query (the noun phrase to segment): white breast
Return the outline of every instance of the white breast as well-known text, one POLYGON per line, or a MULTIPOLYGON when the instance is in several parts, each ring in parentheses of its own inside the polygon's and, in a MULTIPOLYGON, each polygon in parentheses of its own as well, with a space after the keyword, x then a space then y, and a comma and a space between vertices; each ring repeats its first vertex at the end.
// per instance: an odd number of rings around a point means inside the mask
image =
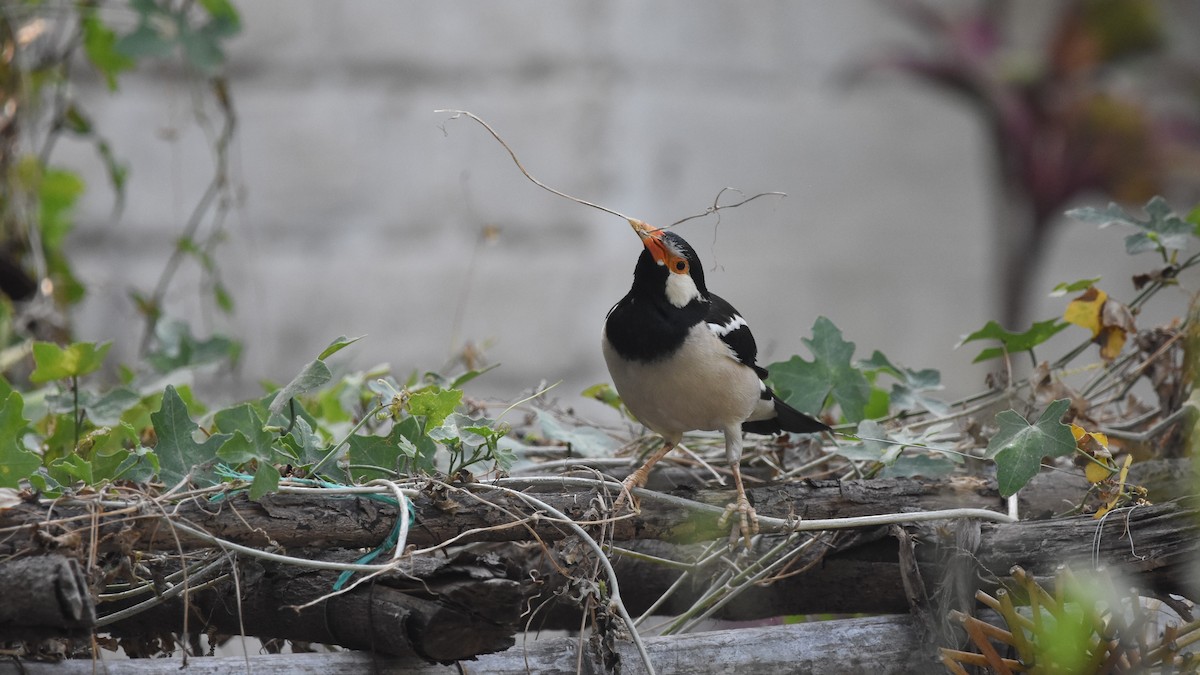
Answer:
POLYGON ((760 381, 754 371, 734 358, 725 344, 704 324, 699 324, 691 332, 681 347, 670 357, 649 363, 627 361, 619 356, 605 337, 602 344, 604 356, 616 388, 628 408, 642 423, 664 436, 673 437, 684 432, 696 430, 724 430, 749 418, 755 410, 760 394, 760 381))

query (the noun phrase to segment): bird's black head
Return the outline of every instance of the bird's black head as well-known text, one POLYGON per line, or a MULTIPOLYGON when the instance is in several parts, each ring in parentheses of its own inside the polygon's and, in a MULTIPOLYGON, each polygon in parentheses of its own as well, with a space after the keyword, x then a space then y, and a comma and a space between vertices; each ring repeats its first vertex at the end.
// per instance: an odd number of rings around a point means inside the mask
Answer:
POLYGON ((647 228, 642 229, 635 227, 646 248, 639 257, 634 273, 634 290, 640 294, 663 299, 676 308, 683 308, 697 301, 704 303, 708 301, 708 293, 705 283, 702 266, 693 248, 680 236, 672 232, 647 228))

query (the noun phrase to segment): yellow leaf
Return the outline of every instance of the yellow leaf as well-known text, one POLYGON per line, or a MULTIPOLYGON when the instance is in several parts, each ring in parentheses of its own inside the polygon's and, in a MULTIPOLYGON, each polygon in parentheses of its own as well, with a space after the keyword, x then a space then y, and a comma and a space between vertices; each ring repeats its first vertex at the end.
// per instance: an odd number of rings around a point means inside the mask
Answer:
POLYGON ((1070 425, 1071 431, 1074 437, 1077 442, 1087 434, 1086 430, 1077 424, 1071 423, 1070 425))
POLYGON ((1085 466, 1085 476, 1088 481, 1092 483, 1099 483, 1109 478, 1115 471, 1115 469, 1101 464, 1097 462, 1088 462, 1085 466))
POLYGON ((1102 308, 1108 296, 1105 292, 1093 286, 1069 303, 1063 315, 1065 321, 1091 330, 1094 338, 1100 333, 1102 325, 1102 308))

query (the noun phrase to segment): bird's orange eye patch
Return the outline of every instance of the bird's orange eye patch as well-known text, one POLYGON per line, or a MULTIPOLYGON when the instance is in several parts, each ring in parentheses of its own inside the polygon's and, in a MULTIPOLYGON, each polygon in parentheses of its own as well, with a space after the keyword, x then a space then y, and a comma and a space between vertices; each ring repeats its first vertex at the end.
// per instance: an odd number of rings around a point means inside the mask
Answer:
POLYGON ((670 266, 673 272, 681 274, 685 274, 688 273, 689 267, 687 260, 683 258, 673 258, 670 262, 670 266))

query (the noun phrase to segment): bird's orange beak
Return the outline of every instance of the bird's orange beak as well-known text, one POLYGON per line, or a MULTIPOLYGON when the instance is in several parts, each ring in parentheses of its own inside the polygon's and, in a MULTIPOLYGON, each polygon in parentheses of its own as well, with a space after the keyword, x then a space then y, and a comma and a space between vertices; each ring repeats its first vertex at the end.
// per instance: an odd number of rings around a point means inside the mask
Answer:
POLYGON ((662 230, 657 228, 653 228, 646 223, 637 219, 629 218, 628 221, 641 240, 646 249, 650 252, 657 263, 661 265, 666 265, 668 258, 668 250, 662 240, 662 230))

